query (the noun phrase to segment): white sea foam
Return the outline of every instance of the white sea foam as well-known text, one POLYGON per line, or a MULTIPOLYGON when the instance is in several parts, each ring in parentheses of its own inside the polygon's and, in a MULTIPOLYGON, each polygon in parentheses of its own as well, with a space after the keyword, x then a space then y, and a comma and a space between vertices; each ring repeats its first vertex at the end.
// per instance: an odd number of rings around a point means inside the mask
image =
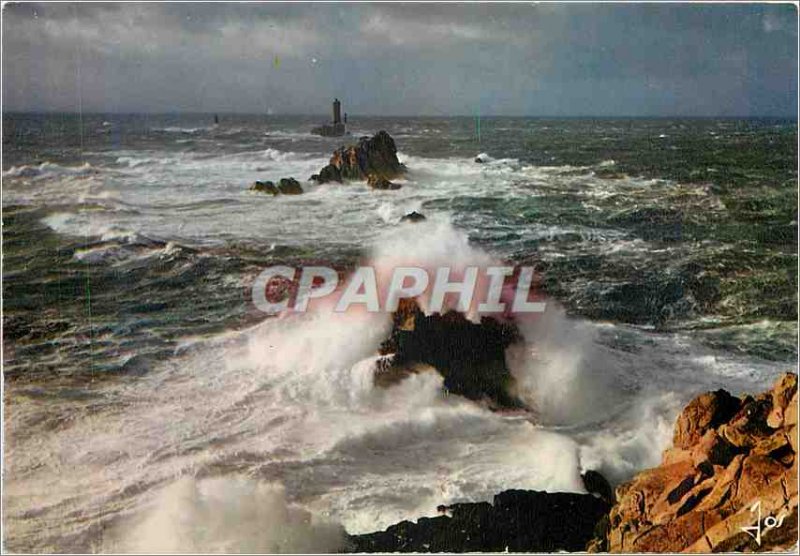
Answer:
POLYGON ((161 491, 150 509, 130 523, 106 536, 103 548, 105 552, 145 553, 151 554, 166 553, 332 553, 344 548, 345 532, 341 526, 321 521, 307 512, 288 503, 283 486, 236 477, 208 479, 200 481, 186 477, 178 480, 161 491))
MULTIPOLYGON (((551 303, 539 320, 520 323, 528 346, 507 355, 522 397, 537 410, 537 421, 493 413, 460 397, 443 395, 440 375, 425 371, 386 390, 373 388, 372 374, 376 353, 390 326, 387 314, 314 312, 269 319, 251 328, 187 342, 143 377, 93 386, 97 401, 72 412, 55 428, 48 428, 42 404, 20 396, 7 420, 7 434, 15 440, 8 460, 5 511, 14 538, 72 539, 83 551, 113 518, 126 516, 110 546, 135 551, 303 551, 334 550, 335 530, 307 516, 326 516, 355 533, 380 529, 400 520, 435 514, 436 504, 485 500, 508 487, 581 492, 580 470, 594 468, 619 481, 657 460, 669 437, 674 416, 688 397, 710 387, 753 390, 768 382, 778 366, 705 350, 687 338, 571 319, 551 303), (184 479, 157 494, 156 490, 184 476, 223 476, 207 482, 184 479)), ((375 193, 363 183, 304 185, 304 196, 248 196, 245 188, 255 179, 305 178, 327 164, 327 152, 309 155, 270 148, 203 157, 188 153, 121 152, 135 160, 158 158, 166 163, 129 163, 119 176, 105 177, 91 197, 57 184, 67 199, 105 199, 107 210, 66 209, 46 216, 43 222, 60 234, 101 237, 110 245, 75 253, 85 261, 115 256, 114 247, 147 238, 198 241, 258 239, 266 246, 348 244, 371 245, 367 254, 380 273, 405 261, 424 266, 490 265, 496 258, 470 244, 464 232, 454 227, 441 203, 458 196, 505 198, 535 194, 516 185, 517 180, 582 191, 597 184, 591 177, 570 175, 571 168, 526 166, 513 161, 478 164, 467 158, 436 159, 402 155, 410 170, 401 190, 375 193), (427 214, 426 222, 397 226, 397 219, 414 209, 427 214)), ((49 413, 65 409, 54 401, 49 413)))
POLYGON ((168 127, 154 128, 153 127, 153 131, 157 131, 169 133, 194 134, 201 131, 205 131, 213 129, 213 127, 190 127, 170 126, 166 126, 168 127))
POLYGON ((53 178, 63 176, 84 176, 92 174, 97 171, 91 164, 85 163, 78 166, 65 166, 50 162, 44 162, 38 165, 31 165, 15 166, 3 172, 3 178, 53 178))

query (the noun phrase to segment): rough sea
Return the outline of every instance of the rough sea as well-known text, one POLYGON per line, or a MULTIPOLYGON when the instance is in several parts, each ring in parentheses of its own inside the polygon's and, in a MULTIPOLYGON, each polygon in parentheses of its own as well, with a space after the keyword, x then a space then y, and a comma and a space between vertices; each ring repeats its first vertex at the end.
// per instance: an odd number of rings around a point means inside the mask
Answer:
POLYGON ((4 509, 6 548, 15 551, 331 551, 339 547, 342 526, 349 534, 373 531, 404 519, 436 514, 437 504, 487 500, 506 488, 583 492, 580 471, 595 468, 615 483, 659 462, 681 405, 705 389, 759 392, 797 361, 797 121, 716 119, 350 118, 350 138, 322 138, 308 133, 323 117, 225 115, 151 115, 3 114, 3 334, 5 394, 4 509), (372 362, 390 327, 389 316, 316 313, 269 319, 253 307, 250 290, 255 275, 272 264, 385 265, 396 254, 442 264, 488 260, 536 267, 549 310, 523 332, 531 349, 509 360, 523 399, 536 409, 536 417, 498 413, 442 392, 440 376, 422 372, 385 391, 372 386, 372 362), (324 166, 337 146, 383 129, 393 137, 408 172, 397 191, 373 191, 362 183, 316 185, 306 180, 324 166), (275 197, 248 191, 253 180, 299 179, 304 195, 275 197), (413 210, 427 215, 426 223, 399 225, 399 218, 413 210))

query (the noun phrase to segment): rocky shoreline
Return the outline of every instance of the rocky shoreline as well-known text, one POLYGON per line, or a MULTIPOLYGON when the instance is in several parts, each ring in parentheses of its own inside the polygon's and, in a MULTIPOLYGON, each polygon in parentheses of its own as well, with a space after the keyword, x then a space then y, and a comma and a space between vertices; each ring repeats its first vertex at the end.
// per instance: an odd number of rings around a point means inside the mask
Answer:
POLYGON ((590 494, 553 493, 519 490, 507 490, 495 496, 492 504, 486 502, 458 504, 438 507, 440 515, 432 518, 420 518, 416 522, 404 521, 379 532, 349 537, 349 551, 355 552, 527 552, 582 551, 594 533, 595 524, 609 511, 609 503, 590 494))
POLYGON ((736 397, 723 390, 703 393, 690 402, 676 419, 673 446, 664 451, 661 466, 640 472, 631 480, 618 486, 614 494, 600 474, 592 471, 582 475, 589 494, 507 490, 495 496, 492 504, 485 502, 439 506, 437 517, 400 522, 382 531, 348 537, 347 552, 499 552, 554 551, 694 553, 788 551, 797 546, 798 526, 797 437, 797 374, 785 372, 766 393, 736 397))

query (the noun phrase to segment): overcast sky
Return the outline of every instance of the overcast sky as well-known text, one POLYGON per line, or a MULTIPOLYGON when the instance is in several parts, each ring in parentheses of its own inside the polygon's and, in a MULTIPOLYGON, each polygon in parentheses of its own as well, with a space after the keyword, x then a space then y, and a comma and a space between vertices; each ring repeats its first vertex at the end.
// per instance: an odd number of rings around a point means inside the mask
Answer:
POLYGON ((3 13, 3 109, 114 112, 222 112, 327 113, 331 97, 341 98, 350 114, 423 115, 630 115, 796 115, 797 103, 797 17, 794 5, 604 4, 393 4, 26 4, 6 4, 3 13))

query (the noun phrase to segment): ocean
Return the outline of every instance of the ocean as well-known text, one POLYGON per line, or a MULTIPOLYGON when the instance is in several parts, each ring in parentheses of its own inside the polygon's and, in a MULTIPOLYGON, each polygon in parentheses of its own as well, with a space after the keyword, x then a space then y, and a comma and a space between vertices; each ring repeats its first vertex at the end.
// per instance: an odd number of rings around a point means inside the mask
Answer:
POLYGON ((350 534, 374 531, 401 520, 436 514, 437 504, 486 500, 508 488, 584 492, 580 472, 596 468, 615 484, 659 462, 681 405, 705 389, 759 392, 797 361, 797 122, 777 119, 589 119, 404 117, 350 117, 350 138, 324 138, 308 133, 323 117, 219 114, 171 115, 8 114, 3 114, 3 333, 5 394, 4 509, 6 549, 17 551, 90 552, 108 550, 285 551, 336 550, 342 527, 350 534), (493 261, 535 267, 549 309, 523 332, 531 351, 509 355, 509 365, 534 416, 494 411, 442 391, 441 376, 421 372, 386 390, 372 387, 372 370, 378 347, 389 331, 389 316, 316 313, 269 318, 254 308, 250 289, 255 276, 270 265, 386 266, 396 255, 441 264, 493 261), (363 183, 317 185, 307 181, 341 144, 383 130, 392 135, 407 171, 397 191, 373 191, 363 183), (299 179, 306 193, 273 197, 248 190, 251 182, 286 177, 299 179), (428 217, 418 225, 398 224, 412 210, 428 217))

